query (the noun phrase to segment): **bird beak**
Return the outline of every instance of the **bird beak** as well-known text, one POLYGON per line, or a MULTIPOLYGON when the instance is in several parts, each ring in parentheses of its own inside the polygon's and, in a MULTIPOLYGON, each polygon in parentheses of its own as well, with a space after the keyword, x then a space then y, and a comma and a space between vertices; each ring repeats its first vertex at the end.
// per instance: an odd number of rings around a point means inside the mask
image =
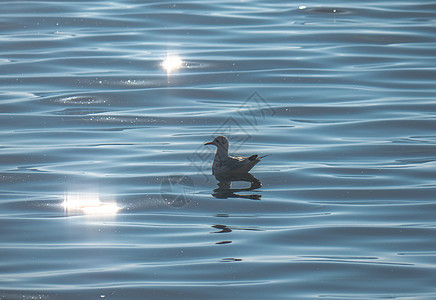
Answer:
POLYGON ((213 140, 212 142, 208 142, 203 145, 214 145, 213 140))

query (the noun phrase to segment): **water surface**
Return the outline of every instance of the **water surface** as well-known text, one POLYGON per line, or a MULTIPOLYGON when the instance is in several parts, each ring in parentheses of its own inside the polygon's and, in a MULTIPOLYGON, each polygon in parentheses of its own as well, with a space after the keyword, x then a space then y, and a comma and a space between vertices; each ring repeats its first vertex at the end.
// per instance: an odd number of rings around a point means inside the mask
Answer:
POLYGON ((430 1, 339 1, 333 2, 243 1, 144 2, 131 0, 106 2, 84 1, 3 1, 0 13, 0 233, 0 299, 425 299, 436 298, 435 168, 436 164, 436 65, 435 4, 430 1), (263 185, 250 191, 250 182, 232 182, 232 190, 217 194, 217 181, 210 172, 213 150, 202 145, 220 133, 230 137, 231 152, 241 155, 270 154, 251 172, 263 185), (177 55, 181 60, 170 73, 163 69, 162 61, 177 55))

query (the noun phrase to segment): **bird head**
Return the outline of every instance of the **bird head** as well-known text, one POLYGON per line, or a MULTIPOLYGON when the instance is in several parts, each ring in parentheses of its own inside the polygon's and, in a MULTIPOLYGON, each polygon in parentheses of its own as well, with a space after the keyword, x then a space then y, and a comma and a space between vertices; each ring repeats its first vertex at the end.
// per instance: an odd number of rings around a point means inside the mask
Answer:
POLYGON ((204 145, 214 145, 218 147, 228 148, 229 144, 229 143, 228 139, 224 136, 217 136, 213 141, 205 143, 204 145))

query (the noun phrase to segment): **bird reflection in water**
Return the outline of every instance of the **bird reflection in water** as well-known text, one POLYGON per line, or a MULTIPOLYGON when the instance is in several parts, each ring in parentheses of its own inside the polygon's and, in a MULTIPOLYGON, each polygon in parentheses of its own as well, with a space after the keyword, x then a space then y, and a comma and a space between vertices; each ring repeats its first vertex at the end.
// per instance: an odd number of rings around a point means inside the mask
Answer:
POLYGON ((225 233, 232 232, 232 229, 225 225, 224 225, 217 224, 212 226, 214 228, 219 230, 217 231, 212 232, 214 233, 225 233))
MULTIPOLYGON (((225 225, 218 224, 211 226, 214 228, 219 230, 212 233, 231 233, 232 231, 232 229, 225 225)), ((231 240, 225 240, 223 241, 219 241, 214 244, 220 245, 233 243, 232 242, 231 240)))
POLYGON ((262 187, 261 181, 255 177, 250 173, 243 173, 243 174, 224 176, 214 176, 218 181, 218 188, 214 189, 214 193, 211 195, 217 198, 221 199, 234 198, 242 198, 254 200, 260 200, 261 196, 260 194, 248 194, 250 195, 238 194, 241 192, 245 192, 254 190, 262 187), (231 188, 232 182, 235 181, 239 181, 250 182, 250 187, 246 188, 231 188))

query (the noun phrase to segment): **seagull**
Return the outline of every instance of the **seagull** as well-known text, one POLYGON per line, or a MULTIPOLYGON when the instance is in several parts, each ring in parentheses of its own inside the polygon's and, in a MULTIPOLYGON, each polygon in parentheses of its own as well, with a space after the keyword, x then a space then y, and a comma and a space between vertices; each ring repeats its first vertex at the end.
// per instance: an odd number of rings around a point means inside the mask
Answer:
POLYGON ((269 155, 260 156, 256 155, 252 155, 248 157, 235 157, 229 156, 228 152, 229 144, 227 137, 223 136, 217 136, 212 142, 208 142, 203 145, 214 145, 218 148, 213 162, 212 169, 212 174, 216 176, 229 176, 241 174, 246 173, 252 169, 260 160, 269 155))

